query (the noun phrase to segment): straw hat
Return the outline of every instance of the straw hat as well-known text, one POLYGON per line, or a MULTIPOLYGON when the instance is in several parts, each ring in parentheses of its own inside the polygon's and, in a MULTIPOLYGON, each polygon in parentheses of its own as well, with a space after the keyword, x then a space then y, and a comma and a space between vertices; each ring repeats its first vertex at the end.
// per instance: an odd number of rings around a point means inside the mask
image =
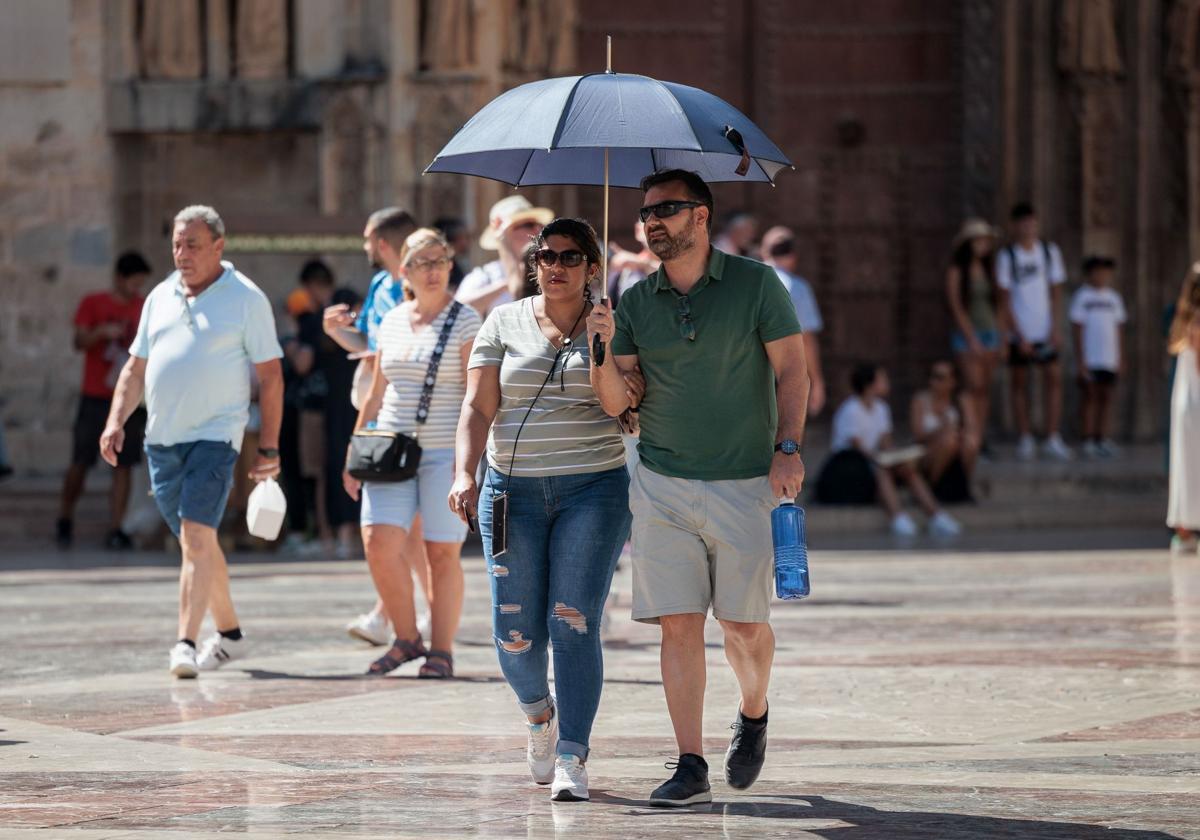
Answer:
POLYGON ((488 227, 483 231, 479 239, 479 245, 483 250, 499 250, 499 237, 510 227, 519 223, 532 220, 542 226, 546 225, 556 217, 551 209, 543 207, 534 207, 524 196, 514 195, 505 198, 495 203, 490 210, 488 227))
POLYGON ((968 218, 963 224, 955 237, 952 250, 957 250, 964 242, 978 238, 989 238, 994 240, 999 238, 998 230, 981 218, 968 218))

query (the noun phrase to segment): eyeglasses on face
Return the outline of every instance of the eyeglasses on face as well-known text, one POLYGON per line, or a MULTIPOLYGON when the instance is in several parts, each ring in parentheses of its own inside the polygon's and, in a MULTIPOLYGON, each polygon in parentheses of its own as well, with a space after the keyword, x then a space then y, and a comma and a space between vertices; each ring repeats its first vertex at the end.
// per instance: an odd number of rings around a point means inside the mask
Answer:
POLYGON ((446 268, 450 265, 451 261, 449 257, 444 256, 432 260, 416 259, 409 262, 406 267, 408 272, 424 272, 432 270, 438 270, 446 268))
POLYGON ((570 268, 578 266, 586 260, 586 255, 581 251, 573 249, 557 252, 549 248, 543 248, 534 252, 534 257, 537 264, 542 267, 550 267, 560 263, 565 268, 570 268))
POLYGON ((696 338, 696 330, 690 309, 690 299, 685 295, 678 295, 678 309, 677 313, 680 319, 680 336, 689 341, 694 341, 696 338))
POLYGON ((702 202, 673 200, 660 202, 656 204, 642 207, 638 211, 639 218, 644 223, 648 221, 651 215, 661 219, 672 217, 684 209, 702 206, 702 202))

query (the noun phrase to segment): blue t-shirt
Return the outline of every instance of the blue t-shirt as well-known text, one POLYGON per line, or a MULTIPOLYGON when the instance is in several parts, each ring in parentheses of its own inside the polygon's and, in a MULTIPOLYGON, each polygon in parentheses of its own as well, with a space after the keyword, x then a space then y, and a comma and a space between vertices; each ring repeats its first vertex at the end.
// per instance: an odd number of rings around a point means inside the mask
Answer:
POLYGON ((403 301, 403 283, 395 281, 388 271, 382 269, 371 280, 355 327, 367 337, 368 350, 377 350, 377 334, 384 316, 399 303, 403 301))
POLYGON ((226 441, 239 450, 249 415, 251 366, 282 357, 272 307, 264 292, 227 262, 222 262, 224 273, 197 297, 189 299, 176 271, 156 286, 146 298, 137 333, 129 351, 132 356, 146 359, 145 394, 148 414, 145 443, 165 446, 198 441, 226 441))

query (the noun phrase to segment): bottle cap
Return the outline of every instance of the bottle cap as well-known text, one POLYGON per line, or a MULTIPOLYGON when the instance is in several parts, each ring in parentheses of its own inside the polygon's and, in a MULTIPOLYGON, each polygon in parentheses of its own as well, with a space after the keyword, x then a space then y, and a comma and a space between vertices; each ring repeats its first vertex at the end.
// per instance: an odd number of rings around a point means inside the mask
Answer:
POLYGON ((794 504, 795 500, 795 497, 783 497, 779 499, 780 504, 794 504))

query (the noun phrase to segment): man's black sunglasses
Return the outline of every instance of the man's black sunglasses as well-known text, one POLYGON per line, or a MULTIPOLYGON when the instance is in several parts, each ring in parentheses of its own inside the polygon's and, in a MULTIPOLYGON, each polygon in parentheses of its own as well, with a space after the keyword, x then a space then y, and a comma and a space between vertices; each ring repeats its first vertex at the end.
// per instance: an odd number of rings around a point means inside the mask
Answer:
POLYGON ((543 267, 550 267, 560 262, 564 268, 570 268, 578 266, 587 258, 583 252, 574 249, 557 252, 549 248, 543 248, 534 252, 534 258, 537 264, 543 267))
POLYGON ((643 223, 647 222, 652 214, 661 220, 675 215, 683 209, 702 206, 704 202, 692 201, 664 201, 653 205, 641 207, 638 212, 640 218, 643 223))

